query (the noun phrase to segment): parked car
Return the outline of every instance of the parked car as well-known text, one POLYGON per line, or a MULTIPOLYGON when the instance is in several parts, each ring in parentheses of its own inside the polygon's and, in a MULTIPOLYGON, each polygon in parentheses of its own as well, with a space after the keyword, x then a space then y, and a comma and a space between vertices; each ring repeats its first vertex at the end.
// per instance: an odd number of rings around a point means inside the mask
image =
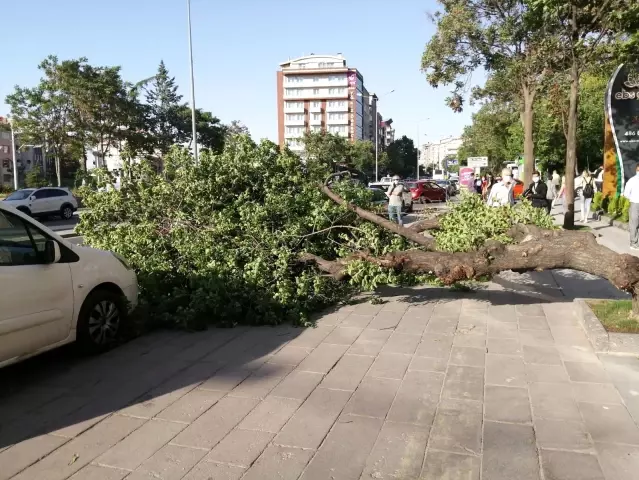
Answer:
POLYGON ((386 177, 382 177, 377 181, 369 183, 368 187, 375 188, 388 188, 392 183, 393 182, 392 177, 388 176, 384 176, 386 177))
POLYGON ((448 180, 436 180, 435 182, 441 187, 446 190, 447 190, 449 196, 454 196, 458 193, 454 185, 448 180))
POLYGON ((36 217, 43 217, 55 215, 60 216, 64 219, 70 219, 78 208, 78 201, 67 188, 59 187, 45 187, 32 189, 30 188, 17 190, 3 200, 4 202, 29 215, 36 217))
POLYGON ((90 352, 100 352, 113 345, 125 328, 129 311, 137 305, 138 289, 136 274, 124 259, 115 253, 71 244, 44 226, 5 202, 0 203, 0 368, 76 340, 83 350, 90 352))
POLYGON ((442 202, 446 201, 446 191, 434 182, 430 181, 420 181, 408 183, 405 185, 410 189, 412 198, 414 202, 425 203, 438 202, 442 202))
MULTIPOLYGON (((381 192, 381 195, 374 193, 373 202, 377 204, 388 203, 388 197, 386 194, 387 188, 373 185, 374 186, 369 186, 369 190, 376 192, 381 192)), ((413 211, 413 198, 411 193, 412 192, 408 191, 403 193, 402 198, 402 211, 409 213, 413 211)), ((407 190, 409 185, 405 184, 407 190)))
POLYGON ((450 184, 454 187, 455 191, 455 194, 459 194, 460 192, 460 186, 459 181, 460 180, 451 178, 452 179, 449 179, 450 184))

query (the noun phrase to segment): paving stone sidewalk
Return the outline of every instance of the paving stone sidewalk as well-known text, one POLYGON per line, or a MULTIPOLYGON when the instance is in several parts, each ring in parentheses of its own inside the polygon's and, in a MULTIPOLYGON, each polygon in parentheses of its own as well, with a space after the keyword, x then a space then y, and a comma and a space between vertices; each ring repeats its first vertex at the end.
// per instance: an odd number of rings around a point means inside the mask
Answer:
POLYGON ((381 305, 366 303, 345 307, 319 318, 317 328, 299 329, 288 327, 218 329, 200 333, 159 333, 143 337, 97 358, 79 359, 60 353, 0 371, 5 392, 0 399, 0 480, 120 480, 302 479, 307 480, 385 479, 544 480, 637 480, 639 469, 639 380, 636 358, 596 357, 576 319, 572 302, 560 299, 547 303, 493 286, 486 291, 464 297, 437 289, 404 290, 381 305))

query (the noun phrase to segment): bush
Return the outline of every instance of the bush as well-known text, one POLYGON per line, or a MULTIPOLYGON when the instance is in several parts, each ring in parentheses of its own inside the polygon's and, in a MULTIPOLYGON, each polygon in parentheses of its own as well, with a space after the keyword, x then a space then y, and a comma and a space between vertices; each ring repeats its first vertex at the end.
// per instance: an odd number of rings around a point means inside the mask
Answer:
MULTIPOLYGON (((299 254, 308 252, 330 260, 347 256, 357 251, 367 251, 376 256, 417 247, 387 230, 362 220, 350 211, 327 198, 317 187, 334 168, 327 161, 309 160, 305 163, 297 156, 267 141, 257 145, 244 135, 227 144, 221 155, 203 151, 197 167, 187 151, 176 147, 165 159, 165 171, 158 175, 149 164, 135 165, 125 172, 120 190, 98 192, 87 187, 80 191, 88 211, 81 216, 77 230, 89 245, 116 251, 128 259, 138 274, 142 305, 154 322, 199 329, 208 324, 276 324, 287 321, 306 324, 313 312, 347 299, 355 292, 373 289, 380 284, 409 285, 432 281, 432 276, 408 274, 364 261, 348 263, 349 282, 339 282, 323 274, 313 265, 299 263, 299 254)), ((551 228, 552 222, 543 211, 526 204, 516 208, 490 209, 481 203, 478 196, 470 195, 453 208, 446 226, 454 232, 442 231, 437 240, 443 249, 456 250, 476 247, 481 240, 474 232, 480 230, 482 238, 507 239, 505 232, 512 223, 532 221, 551 228), (462 240, 453 239, 461 233, 462 240)), ((371 210, 372 192, 349 181, 332 186, 343 198, 371 210)))
POLYGON ((629 216, 630 202, 627 198, 623 197, 622 196, 623 202, 623 204, 620 218, 618 219, 621 221, 627 223, 629 222, 629 216))
POLYGON ((603 199, 604 201, 603 193, 598 191, 599 192, 596 192, 593 198, 591 205, 591 211, 596 212, 602 209, 603 207, 603 199))
POLYGON ((26 187, 33 188, 37 188, 49 185, 48 183, 42 174, 40 167, 38 165, 34 165, 25 175, 25 183, 26 187))
POLYGON ((608 205, 607 210, 608 215, 613 218, 617 218, 620 214, 620 198, 619 196, 615 196, 610 198, 608 205))

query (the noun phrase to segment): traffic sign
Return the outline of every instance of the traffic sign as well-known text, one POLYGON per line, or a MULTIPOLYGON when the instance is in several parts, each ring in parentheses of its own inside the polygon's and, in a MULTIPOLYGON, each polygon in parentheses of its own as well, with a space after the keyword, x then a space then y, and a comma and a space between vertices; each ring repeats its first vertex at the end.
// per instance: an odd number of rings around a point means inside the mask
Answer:
POLYGON ((468 157, 467 159, 467 163, 468 167, 474 167, 472 168, 483 167, 487 167, 488 165, 488 157, 468 157))

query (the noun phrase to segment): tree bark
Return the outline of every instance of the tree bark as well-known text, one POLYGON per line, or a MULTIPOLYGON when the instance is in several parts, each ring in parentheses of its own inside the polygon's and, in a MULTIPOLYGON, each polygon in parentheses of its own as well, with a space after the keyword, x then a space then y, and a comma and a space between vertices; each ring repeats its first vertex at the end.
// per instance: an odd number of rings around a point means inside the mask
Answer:
POLYGON ((532 174, 535 168, 534 144, 533 137, 533 127, 534 119, 533 106, 535 94, 535 91, 527 85, 523 85, 522 90, 523 96, 522 121, 524 133, 524 174, 522 180, 527 187, 532 181, 532 174))
POLYGON ((564 220, 564 228, 570 228, 574 227, 575 204, 575 198, 574 194, 575 190, 576 152, 576 139, 577 133, 578 111, 579 77, 578 65, 574 59, 570 72, 570 78, 571 76, 569 103, 566 159, 565 186, 565 197, 564 201, 567 203, 566 214, 564 220))

